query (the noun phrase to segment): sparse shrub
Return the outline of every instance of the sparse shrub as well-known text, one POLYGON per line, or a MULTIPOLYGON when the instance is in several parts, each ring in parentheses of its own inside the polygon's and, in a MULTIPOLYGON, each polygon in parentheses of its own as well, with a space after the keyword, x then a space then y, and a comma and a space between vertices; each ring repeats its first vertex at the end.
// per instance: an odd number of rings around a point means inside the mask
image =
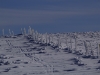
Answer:
POLYGON ((75 68, 71 68, 73 69, 63 70, 64 71, 76 71, 76 69, 75 68))
POLYGON ((97 62, 100 63, 100 60, 97 62))
POLYGON ((12 69, 8 68, 7 69, 6 68, 4 72, 7 72, 12 69))
POLYGON ((95 69, 100 70, 100 66, 95 69))
POLYGON ((76 58, 69 59, 75 63, 73 64, 75 64, 79 66, 84 66, 85 65, 80 58, 76 57, 76 58))
POLYGON ((18 68, 18 66, 13 66, 15 67, 11 67, 14 68, 18 68))
POLYGON ((3 64, 5 65, 9 65, 10 63, 8 61, 3 64))

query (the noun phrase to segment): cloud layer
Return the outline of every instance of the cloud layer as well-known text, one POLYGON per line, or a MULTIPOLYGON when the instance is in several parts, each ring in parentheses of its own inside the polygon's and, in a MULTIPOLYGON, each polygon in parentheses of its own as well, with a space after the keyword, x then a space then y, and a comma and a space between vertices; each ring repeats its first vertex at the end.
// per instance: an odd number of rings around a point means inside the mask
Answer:
POLYGON ((66 18, 70 19, 71 18, 75 18, 75 16, 77 20, 77 17, 82 16, 89 16, 90 14, 90 16, 94 15, 98 15, 96 14, 100 15, 99 11, 100 13, 100 11, 96 10, 92 10, 80 11, 58 11, 44 10, 25 10, 11 9, 5 9, 1 8, 0 11, 0 25, 22 25, 26 24, 24 25, 30 24, 28 25, 33 24, 42 24, 46 23, 44 24, 49 23, 53 23, 58 20, 60 20, 66 18))

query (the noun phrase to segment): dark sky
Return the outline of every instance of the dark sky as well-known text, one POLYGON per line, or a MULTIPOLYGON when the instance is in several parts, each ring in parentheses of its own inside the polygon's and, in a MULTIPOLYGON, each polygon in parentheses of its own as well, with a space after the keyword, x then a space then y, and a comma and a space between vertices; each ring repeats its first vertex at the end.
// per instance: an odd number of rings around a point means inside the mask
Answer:
POLYGON ((75 32, 92 31, 100 31, 100 0, 0 0, 0 31, 1 29, 1 32, 3 27, 6 31, 6 33, 8 29, 12 29, 13 30, 17 33, 19 33, 21 28, 24 28, 24 26, 27 30, 28 26, 30 26, 34 29, 42 33, 49 32, 49 33, 62 32, 75 32))

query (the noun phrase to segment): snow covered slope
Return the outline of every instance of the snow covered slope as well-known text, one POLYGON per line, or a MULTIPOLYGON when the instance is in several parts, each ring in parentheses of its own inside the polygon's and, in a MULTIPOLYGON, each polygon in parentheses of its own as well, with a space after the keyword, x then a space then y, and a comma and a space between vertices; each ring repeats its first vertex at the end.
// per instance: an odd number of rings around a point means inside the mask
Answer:
POLYGON ((61 33, 53 34, 41 34, 37 33, 38 35, 35 34, 34 36, 32 35, 21 35, 14 37, 0 37, 0 75, 100 75, 100 60, 98 57, 98 45, 100 42, 100 33, 98 32, 90 32, 86 33, 75 33, 59 34, 61 33), (86 51, 87 49, 87 53, 86 51), (92 51, 94 52, 91 52, 92 51))

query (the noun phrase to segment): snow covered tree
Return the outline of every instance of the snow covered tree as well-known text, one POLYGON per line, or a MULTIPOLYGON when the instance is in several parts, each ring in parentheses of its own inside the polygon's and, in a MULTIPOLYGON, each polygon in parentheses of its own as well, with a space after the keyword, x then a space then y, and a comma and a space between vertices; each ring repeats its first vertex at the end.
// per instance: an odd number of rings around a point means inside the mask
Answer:
POLYGON ((88 56, 88 49, 86 41, 84 41, 85 51, 86 49, 85 55, 88 56))
POLYGON ((12 31, 12 36, 14 36, 14 31, 12 31))
POLYGON ((9 28, 9 34, 11 37, 12 33, 11 35, 11 30, 9 28))
POLYGON ((33 28, 31 32, 33 33, 31 35, 34 41, 34 32, 33 28))
POLYGON ((58 44, 57 42, 58 47, 59 49, 61 45, 61 41, 60 36, 58 36, 57 40, 58 44))
POLYGON ((65 36, 66 43, 67 49, 68 47, 68 38, 66 34, 65 36))
POLYGON ((4 37, 4 29, 2 29, 2 34, 4 37))
POLYGON ((32 35, 32 30, 30 26, 29 25, 28 34, 31 35, 32 35))
POLYGON ((48 36, 46 32, 45 35, 45 43, 48 44, 48 36))
POLYGON ((43 34, 41 34, 41 43, 43 44, 44 43, 43 34))
POLYGON ((77 50, 77 37, 74 37, 75 41, 75 50, 77 50))
POLYGON ((72 38, 70 36, 70 50, 72 50, 72 38))
POLYGON ((91 41, 90 43, 89 41, 91 50, 90 53, 91 54, 89 55, 94 56, 94 51, 92 49, 91 41))
POLYGON ((97 43, 98 48, 97 51, 97 55, 99 59, 100 57, 100 44, 97 43))
POLYGON ((21 29, 21 33, 23 36, 24 33, 22 27, 21 29))
POLYGON ((35 41, 38 42, 38 33, 39 32, 35 31, 35 41))
POLYGON ((47 43, 51 44, 51 37, 49 33, 48 38, 49 42, 47 43))
POLYGON ((26 29, 24 27, 24 35, 26 35, 26 29))

